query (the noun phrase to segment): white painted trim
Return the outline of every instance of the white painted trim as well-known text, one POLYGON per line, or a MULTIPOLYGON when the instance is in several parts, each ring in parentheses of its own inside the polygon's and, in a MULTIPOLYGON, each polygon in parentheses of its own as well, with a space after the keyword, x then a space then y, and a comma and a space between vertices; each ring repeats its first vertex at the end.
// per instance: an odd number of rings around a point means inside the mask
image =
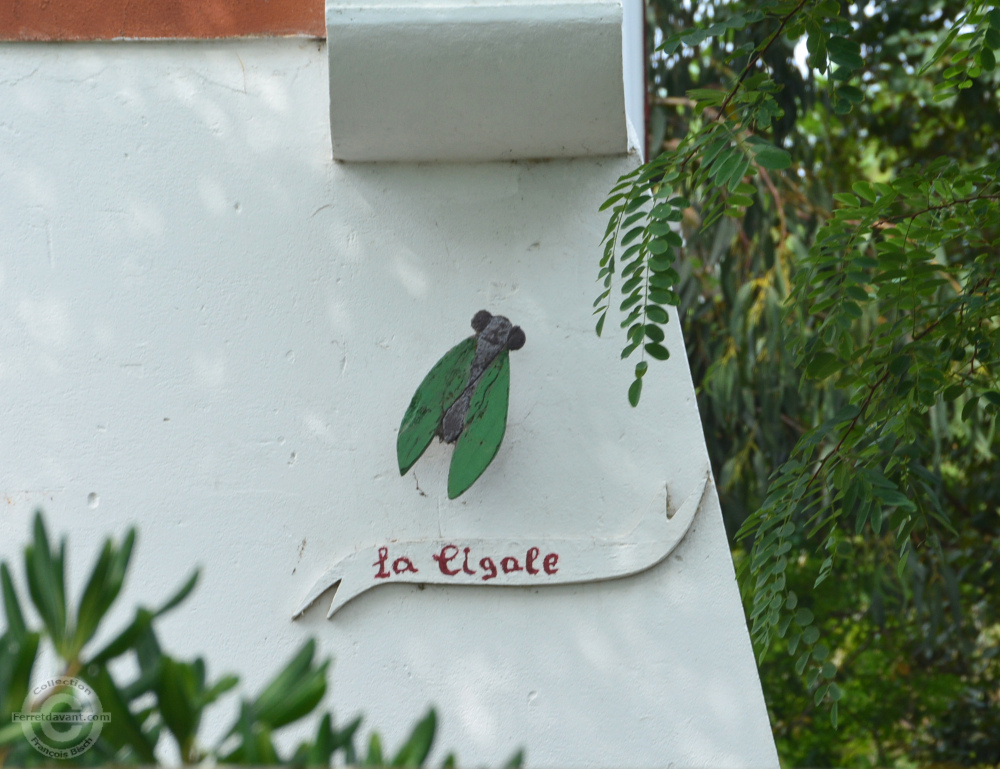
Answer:
POLYGON ((645 55, 643 15, 645 11, 644 0, 623 0, 623 32, 622 36, 624 96, 629 147, 629 151, 638 152, 644 161, 645 127, 645 91, 646 87, 645 72, 646 66, 645 55))
POLYGON ((574 2, 398 4, 350 4, 331 0, 327 8, 331 132, 335 159, 349 161, 483 161, 625 154, 628 150, 622 58, 622 0, 578 0, 574 2))

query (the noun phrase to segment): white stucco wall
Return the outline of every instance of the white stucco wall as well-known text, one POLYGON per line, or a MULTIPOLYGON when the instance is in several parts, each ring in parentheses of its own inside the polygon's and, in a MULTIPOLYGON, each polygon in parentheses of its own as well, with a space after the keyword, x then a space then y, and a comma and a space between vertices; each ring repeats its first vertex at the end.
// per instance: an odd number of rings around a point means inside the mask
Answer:
POLYGON ((619 344, 594 337, 590 312, 605 192, 633 160, 617 158, 522 163, 344 165, 331 161, 325 46, 315 41, 0 46, 0 479, 0 557, 18 557, 35 507, 44 507, 52 530, 70 534, 75 587, 102 536, 138 524, 141 538, 126 602, 156 603, 200 563, 205 573, 196 595, 160 625, 164 644, 180 655, 206 654, 214 675, 237 670, 251 689, 260 684, 310 635, 335 659, 330 704, 342 718, 362 710, 393 746, 430 703, 440 710, 438 753, 455 748, 463 765, 498 763, 522 745, 534 767, 777 766, 715 494, 673 556, 649 573, 617 582, 539 590, 388 586, 365 594, 327 622, 319 605, 294 624, 290 615, 313 581, 338 558, 384 539, 429 536, 608 536, 628 530, 665 482, 678 503, 701 480, 708 463, 677 322, 670 324, 670 364, 652 367, 638 411, 625 403, 631 368, 618 362, 619 344), (394 455, 398 422, 421 376, 446 349, 468 334, 471 315, 485 306, 523 326, 528 344, 512 355, 511 409, 506 440, 491 468, 463 498, 449 503, 444 493, 449 448, 433 445, 413 473, 400 479, 394 455))

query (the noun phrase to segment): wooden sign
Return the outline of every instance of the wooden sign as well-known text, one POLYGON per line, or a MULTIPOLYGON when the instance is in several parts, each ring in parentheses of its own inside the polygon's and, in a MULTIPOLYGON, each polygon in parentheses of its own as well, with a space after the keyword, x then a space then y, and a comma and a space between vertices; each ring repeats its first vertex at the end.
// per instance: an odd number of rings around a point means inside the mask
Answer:
POLYGON ((473 318, 471 324, 476 333, 454 347, 439 360, 420 384, 404 415, 397 438, 397 457, 400 474, 404 476, 424 452, 435 436, 447 443, 456 445, 449 472, 448 495, 451 500, 460 496, 479 478, 495 457, 505 434, 509 395, 510 371, 508 350, 519 350, 525 343, 525 333, 504 317, 481 310, 473 318))
POLYGON ((325 591, 337 586, 328 614, 328 618, 354 597, 381 585, 399 583, 502 587, 538 587, 609 580, 637 574, 662 562, 686 535, 705 494, 707 479, 684 502, 673 515, 669 514, 666 488, 649 507, 637 526, 625 536, 609 539, 546 539, 530 540, 470 539, 444 539, 391 541, 360 550, 342 559, 316 582, 294 614, 299 618, 325 591))

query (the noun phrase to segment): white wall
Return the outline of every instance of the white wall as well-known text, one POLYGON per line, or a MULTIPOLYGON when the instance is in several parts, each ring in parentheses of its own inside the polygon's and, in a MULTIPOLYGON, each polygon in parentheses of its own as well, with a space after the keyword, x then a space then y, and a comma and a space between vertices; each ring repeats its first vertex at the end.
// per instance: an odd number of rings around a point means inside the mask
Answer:
POLYGON ((603 218, 596 208, 629 159, 452 165, 345 165, 331 162, 325 48, 317 42, 272 40, 186 44, 7 45, 0 48, 0 479, 0 557, 17 557, 36 507, 44 507, 52 530, 69 533, 76 586, 100 538, 137 523, 141 542, 126 600, 156 603, 200 563, 205 576, 196 594, 161 626, 165 645, 183 655, 206 654, 214 674, 237 670, 251 687, 260 684, 311 634, 334 659, 332 705, 342 718, 362 709, 393 746, 430 702, 440 708, 439 752, 454 747, 464 765, 496 763, 524 745, 530 766, 777 766, 777 762, 714 493, 673 557, 649 573, 617 582, 547 590, 385 587, 360 597, 327 622, 319 606, 294 624, 290 614, 312 583, 336 559, 379 540, 423 536, 608 536, 628 530, 664 482, 678 502, 704 477, 707 459, 677 322, 671 324, 669 364, 652 367, 638 411, 625 403, 631 367, 618 363, 618 341, 595 339, 590 311, 603 218), (444 492, 449 449, 434 445, 414 468, 425 497, 395 468, 395 430, 413 390, 436 357, 467 334, 472 314, 483 307, 509 316, 526 330, 527 345, 512 355, 511 409, 506 440, 491 468, 462 499, 449 503, 444 492))

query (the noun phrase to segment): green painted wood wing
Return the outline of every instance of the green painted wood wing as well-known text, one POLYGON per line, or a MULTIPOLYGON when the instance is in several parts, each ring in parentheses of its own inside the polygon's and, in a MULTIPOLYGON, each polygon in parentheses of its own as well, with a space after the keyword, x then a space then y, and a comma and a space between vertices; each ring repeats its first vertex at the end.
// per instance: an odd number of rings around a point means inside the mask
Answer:
POLYGON ((508 409, 510 376, 509 351, 520 349, 525 344, 525 333, 503 316, 496 316, 482 309, 473 318, 471 324, 476 334, 455 346, 438 361, 420 384, 404 415, 397 439, 397 460, 401 475, 405 475, 424 452, 434 436, 456 445, 449 470, 448 497, 454 499, 462 494, 479 478, 495 457, 504 436, 508 409))
POLYGON ((443 356, 428 373, 417 389, 404 415, 397 438, 397 457, 400 474, 404 476, 420 457, 435 436, 439 434, 439 429, 445 410, 449 408, 461 394, 466 385, 476 348, 476 337, 472 336, 462 341, 443 356))
POLYGON ((505 348, 494 359, 484 372, 472 396, 465 421, 465 425, 452 456, 448 480, 448 497, 454 499, 463 493, 478 479, 495 457, 504 436, 508 409, 510 376, 509 353, 505 348))

